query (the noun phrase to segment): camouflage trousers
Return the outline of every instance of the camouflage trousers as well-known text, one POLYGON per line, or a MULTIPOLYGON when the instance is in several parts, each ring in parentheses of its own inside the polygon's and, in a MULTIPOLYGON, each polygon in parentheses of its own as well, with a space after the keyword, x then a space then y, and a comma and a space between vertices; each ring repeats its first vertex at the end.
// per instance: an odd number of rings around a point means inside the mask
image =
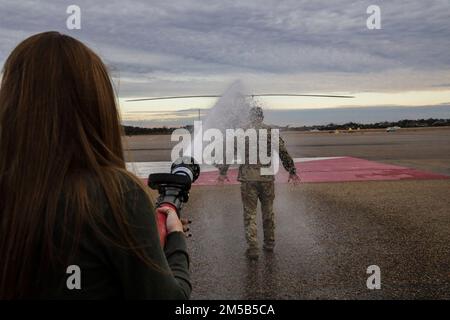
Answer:
POLYGON ((275 195, 274 188, 274 182, 247 181, 241 183, 241 194, 243 203, 244 215, 244 223, 246 239, 249 247, 254 248, 258 246, 257 233, 257 223, 256 219, 257 213, 257 203, 259 198, 261 205, 262 217, 263 221, 264 241, 265 244, 273 244, 275 239, 274 234, 275 229, 274 220, 273 203, 275 195))

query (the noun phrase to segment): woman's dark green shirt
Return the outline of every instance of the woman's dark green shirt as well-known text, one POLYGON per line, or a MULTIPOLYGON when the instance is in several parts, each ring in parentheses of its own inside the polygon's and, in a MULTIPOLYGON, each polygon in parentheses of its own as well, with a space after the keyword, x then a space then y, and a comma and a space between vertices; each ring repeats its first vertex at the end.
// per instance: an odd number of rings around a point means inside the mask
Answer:
MULTIPOLYGON (((124 195, 128 225, 134 238, 144 249, 155 266, 149 266, 136 256, 131 249, 121 247, 105 239, 91 228, 83 230, 76 255, 71 259, 70 264, 79 267, 81 289, 72 288, 75 282, 75 272, 71 269, 67 270, 67 266, 62 266, 62 270, 54 270, 51 280, 44 284, 39 294, 39 298, 50 299, 188 299, 191 292, 191 287, 189 275, 189 258, 186 247, 185 235, 181 232, 173 232, 168 235, 164 249, 161 248, 153 207, 144 191, 133 183, 129 183, 124 195)), ((111 220, 111 210, 107 204, 106 196, 100 192, 94 192, 96 201, 100 201, 104 206, 105 221, 109 221, 112 229, 118 228, 111 220)))

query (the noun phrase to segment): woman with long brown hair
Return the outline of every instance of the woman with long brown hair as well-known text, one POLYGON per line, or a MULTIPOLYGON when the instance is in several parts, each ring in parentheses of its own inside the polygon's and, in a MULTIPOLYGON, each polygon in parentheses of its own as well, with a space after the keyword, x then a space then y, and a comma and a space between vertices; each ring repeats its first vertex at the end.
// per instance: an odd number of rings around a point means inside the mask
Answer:
POLYGON ((188 269, 189 264, 182 224, 173 210, 166 211, 168 236, 165 247, 161 248, 155 220, 155 213, 145 187, 140 180, 126 170, 121 139, 122 131, 114 91, 107 70, 99 57, 81 42, 71 37, 55 32, 47 32, 32 36, 21 43, 13 50, 4 65, 0 90, 0 299, 33 298, 134 298, 164 299, 188 298, 191 290, 188 269), (76 265, 81 272, 81 285, 78 289, 67 286, 67 267, 76 265))

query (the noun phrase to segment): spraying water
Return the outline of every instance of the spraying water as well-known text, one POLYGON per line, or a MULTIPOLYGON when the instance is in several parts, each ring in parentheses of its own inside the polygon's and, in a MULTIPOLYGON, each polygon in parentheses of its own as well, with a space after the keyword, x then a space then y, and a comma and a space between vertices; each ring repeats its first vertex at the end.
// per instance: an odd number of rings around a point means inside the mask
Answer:
MULTIPOLYGON (((242 128, 247 124, 249 111, 255 102, 244 93, 244 89, 242 84, 239 80, 232 83, 209 111, 202 122, 203 131, 210 129, 216 129, 221 131, 224 136, 225 134, 225 129, 231 129, 242 128)), ((202 155, 203 145, 204 145, 202 133, 198 133, 194 134, 193 140, 189 148, 187 148, 184 155, 187 156, 193 156, 199 162, 198 155, 202 155)))
POLYGON ((250 99, 245 96, 244 89, 242 84, 239 80, 232 83, 209 111, 203 122, 204 129, 215 128, 222 131, 226 129, 237 128, 241 128, 246 124, 248 120, 247 116, 250 108, 250 99))

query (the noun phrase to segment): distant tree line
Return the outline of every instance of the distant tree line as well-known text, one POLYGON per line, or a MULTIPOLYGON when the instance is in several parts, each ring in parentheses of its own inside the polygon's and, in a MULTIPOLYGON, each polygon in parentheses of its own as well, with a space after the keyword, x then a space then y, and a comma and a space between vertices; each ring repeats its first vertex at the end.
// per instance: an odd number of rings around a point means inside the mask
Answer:
MULTIPOLYGON (((361 129, 383 129, 396 126, 403 128, 426 127, 450 126, 450 119, 440 119, 428 118, 430 119, 408 120, 402 120, 394 122, 388 122, 388 121, 366 124, 351 122, 340 124, 331 123, 324 125, 320 125, 296 127, 288 127, 274 126, 276 127, 285 130, 305 131, 317 129, 318 130, 330 131, 335 130, 346 130, 350 129, 354 130, 361 129)), ((143 127, 129 126, 123 125, 126 136, 139 135, 169 134, 170 134, 177 128, 167 127, 145 128, 143 127)), ((187 126, 183 127, 192 132, 192 126, 187 126)))
POLYGON ((428 118, 430 119, 406 120, 402 120, 394 122, 389 122, 387 121, 368 124, 364 124, 360 123, 350 122, 342 124, 338 124, 330 123, 326 125, 305 126, 299 127, 290 127, 289 130, 293 130, 304 131, 316 129, 319 130, 346 130, 350 129, 354 130, 359 128, 362 129, 383 129, 396 126, 403 128, 425 127, 429 127, 450 126, 450 119, 440 119, 428 118))
POLYGON ((165 127, 148 128, 132 126, 123 125, 123 130, 124 128, 125 135, 129 136, 136 135, 146 135, 165 134, 171 134, 176 128, 165 127))

